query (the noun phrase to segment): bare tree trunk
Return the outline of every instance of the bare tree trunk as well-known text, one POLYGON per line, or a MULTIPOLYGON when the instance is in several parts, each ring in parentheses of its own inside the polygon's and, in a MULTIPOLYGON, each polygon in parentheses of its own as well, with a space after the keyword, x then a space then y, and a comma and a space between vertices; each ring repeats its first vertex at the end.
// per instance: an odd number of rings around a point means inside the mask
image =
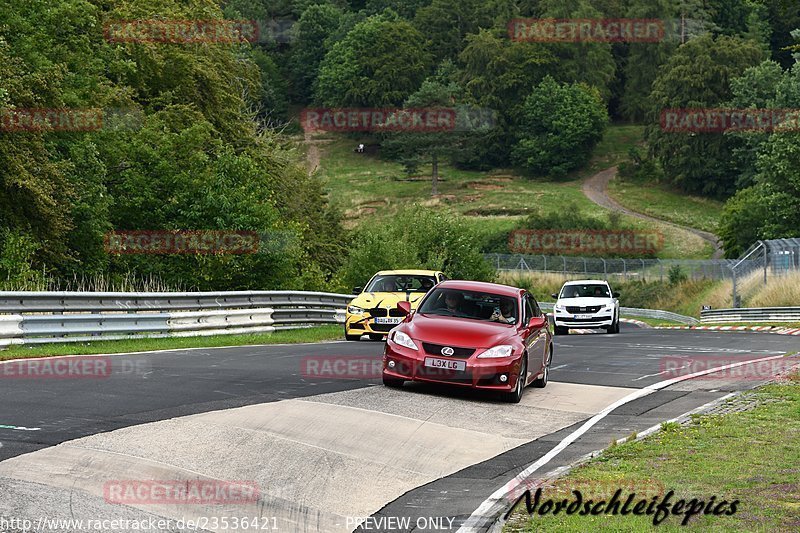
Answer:
POLYGON ((434 153, 432 157, 432 196, 438 195, 438 155, 434 153))
POLYGON ((681 16, 681 44, 685 44, 685 15, 682 11, 681 16))

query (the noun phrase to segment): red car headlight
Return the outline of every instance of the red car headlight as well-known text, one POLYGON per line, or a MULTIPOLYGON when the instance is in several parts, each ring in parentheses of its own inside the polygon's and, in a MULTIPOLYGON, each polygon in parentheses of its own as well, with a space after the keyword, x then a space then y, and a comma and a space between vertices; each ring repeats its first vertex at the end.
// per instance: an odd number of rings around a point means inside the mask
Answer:
POLYGON ((493 347, 489 349, 477 356, 477 358, 497 358, 510 357, 513 352, 513 347, 510 345, 499 345, 493 347))
POLYGON ((406 348, 414 350, 418 350, 419 348, 409 336, 401 331, 395 331, 392 336, 392 341, 397 344, 406 348))

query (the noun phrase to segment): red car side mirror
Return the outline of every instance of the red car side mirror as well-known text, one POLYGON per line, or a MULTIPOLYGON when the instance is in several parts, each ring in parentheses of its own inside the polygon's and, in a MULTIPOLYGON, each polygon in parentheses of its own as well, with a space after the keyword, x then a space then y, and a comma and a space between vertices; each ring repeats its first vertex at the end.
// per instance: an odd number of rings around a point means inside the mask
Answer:
POLYGON ((541 328, 545 326, 547 322, 547 315, 543 315, 539 317, 533 317, 530 319, 529 326, 531 328, 541 328))
POLYGON ((403 315, 407 315, 411 313, 411 303, 408 301, 402 301, 398 302, 396 307, 403 315))

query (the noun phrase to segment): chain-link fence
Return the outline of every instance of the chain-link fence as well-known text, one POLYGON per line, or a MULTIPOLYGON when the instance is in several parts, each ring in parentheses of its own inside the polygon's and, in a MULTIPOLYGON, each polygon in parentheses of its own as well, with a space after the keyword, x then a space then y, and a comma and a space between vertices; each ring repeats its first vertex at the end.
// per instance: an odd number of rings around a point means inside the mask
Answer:
POLYGON ((530 272, 560 274, 567 278, 598 278, 614 281, 624 280, 667 281, 678 279, 701 279, 729 281, 732 285, 732 301, 734 307, 739 307, 742 300, 768 283, 770 278, 782 276, 790 272, 800 271, 800 238, 758 241, 738 259, 698 260, 666 259, 637 259, 534 255, 510 254, 485 254, 485 258, 500 272, 530 272))
POLYGON ((663 281, 669 279, 670 274, 684 276, 691 279, 731 279, 733 275, 732 266, 738 262, 734 260, 681 260, 605 258, 509 254, 485 254, 486 259, 492 263, 498 271, 504 272, 513 271, 525 271, 562 274, 566 276, 578 276, 596 278, 624 280, 658 280, 663 281))

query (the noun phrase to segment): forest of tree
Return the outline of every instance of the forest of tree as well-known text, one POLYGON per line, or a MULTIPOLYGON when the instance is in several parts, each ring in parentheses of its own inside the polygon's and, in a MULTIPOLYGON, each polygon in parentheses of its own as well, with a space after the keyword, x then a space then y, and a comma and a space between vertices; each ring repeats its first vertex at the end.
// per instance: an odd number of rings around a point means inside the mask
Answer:
MULTIPOLYGON (((800 70, 795 29, 800 28, 800 2, 789 0, 294 0, 0 0, 0 108, 96 108, 140 111, 140 127, 81 132, 0 132, 0 282, 16 287, 48 277, 66 280, 96 276, 157 278, 172 286, 201 289, 332 288, 356 277, 354 263, 379 250, 354 250, 336 209, 329 205, 318 177, 308 175, 287 135, 293 128, 293 111, 307 106, 364 107, 463 105, 494 110, 496 119, 492 127, 463 132, 433 143, 408 134, 384 134, 385 155, 414 165, 442 161, 466 169, 514 168, 526 175, 559 177, 584 165, 609 122, 646 124, 647 155, 636 170, 689 193, 727 200, 720 231, 728 256, 735 256, 756 239, 795 236, 800 226, 800 136, 793 132, 675 135, 659 128, 660 111, 669 107, 800 108, 800 70), (106 253, 103 238, 111 230, 175 230, 186 229, 237 230, 292 234, 291 244, 251 255, 117 256, 106 253), (185 20, 244 19, 292 22, 284 34, 264 33, 257 42, 182 44, 112 42, 104 37, 104 28, 115 20, 185 20), (665 20, 666 37, 658 43, 602 43, 526 42, 509 39, 508 22, 516 18, 644 18, 665 20)), ((417 249, 405 259, 440 267, 464 265, 463 276, 487 277, 486 268, 473 258, 481 251, 464 245, 465 228, 433 241, 420 235, 417 249)))

